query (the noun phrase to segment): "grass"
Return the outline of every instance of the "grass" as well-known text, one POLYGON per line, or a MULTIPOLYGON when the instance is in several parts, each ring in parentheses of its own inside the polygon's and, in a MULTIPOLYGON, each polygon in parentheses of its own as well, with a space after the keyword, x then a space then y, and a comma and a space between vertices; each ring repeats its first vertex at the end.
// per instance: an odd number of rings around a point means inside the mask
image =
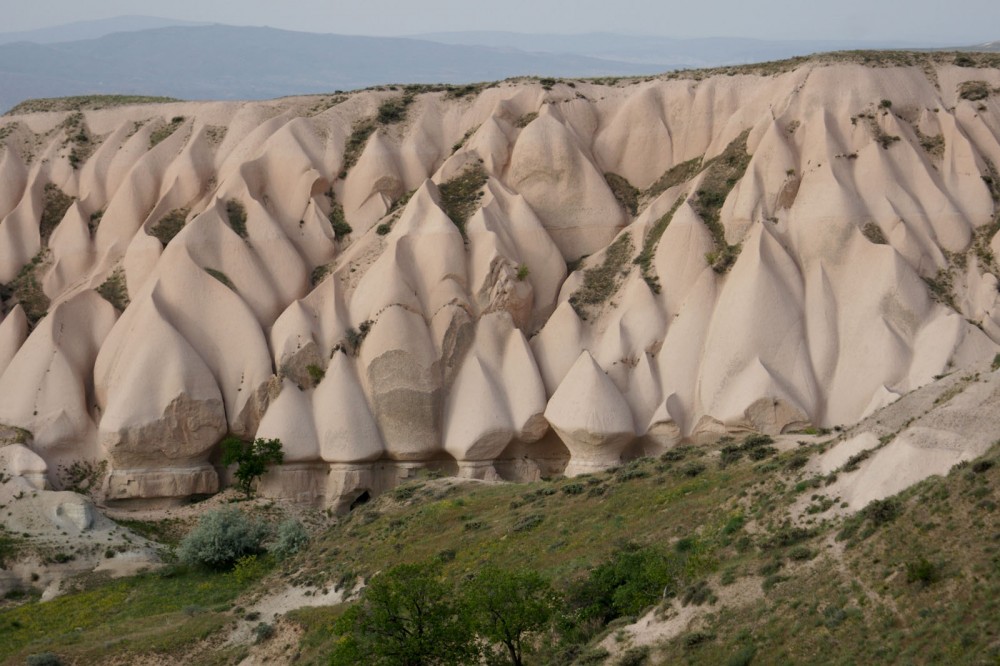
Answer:
POLYGON ((159 220, 150 230, 150 234, 158 239, 165 246, 182 230, 186 223, 186 220, 190 212, 189 208, 179 208, 170 211, 159 220))
POLYGON ((229 199, 226 203, 226 212, 230 227, 243 239, 248 239, 247 222, 247 214, 244 205, 239 201, 235 199, 229 199))
POLYGON ((439 186, 441 205, 442 209, 460 231, 464 239, 467 236, 465 225, 477 208, 482 195, 482 189, 488 180, 488 176, 480 161, 467 165, 461 174, 439 186))
POLYGON ((862 233, 868 240, 874 244, 884 245, 888 243, 887 239, 879 226, 874 222, 868 222, 862 229, 862 233))
POLYGON ((656 221, 648 231, 644 240, 642 249, 632 262, 639 266, 643 278, 652 291, 657 294, 661 292, 661 286, 652 264, 656 249, 661 238, 673 217, 684 201, 686 196, 681 195, 668 212, 656 221))
POLYGON ((151 149, 173 134, 185 122, 185 117, 181 116, 177 116, 172 118, 170 122, 163 125, 154 130, 150 135, 149 142, 149 148, 151 149))
POLYGON ((608 185, 619 204, 633 217, 637 216, 640 191, 632 185, 626 178, 614 173, 605 173, 604 176, 608 185))
POLYGON ((47 249, 43 249, 30 260, 19 272, 13 281, 6 285, 0 285, 0 302, 7 301, 12 299, 11 306, 16 303, 20 304, 24 310, 31 327, 35 326, 47 313, 50 303, 49 299, 42 289, 40 274, 43 269, 48 253, 47 249))
POLYGON ((183 101, 176 98, 132 95, 87 95, 56 98, 42 98, 26 100, 18 104, 4 115, 15 115, 42 112, 56 112, 98 110, 130 105, 147 104, 158 104, 183 101))
POLYGON ((725 236, 725 229, 721 222, 721 209, 734 186, 743 177, 752 157, 747 152, 747 139, 750 132, 746 131, 732 141, 723 152, 705 163, 705 173, 700 186, 690 203, 706 225, 713 238, 715 250, 709 253, 706 259, 716 273, 726 273, 734 263, 739 254, 740 246, 727 244, 725 236))
POLYGON ((994 91, 990 87, 987 82, 980 80, 972 80, 960 83, 958 87, 958 95, 960 99, 971 101, 979 101, 987 99, 994 91))
POLYGON ((328 193, 331 203, 331 209, 328 217, 335 235, 336 240, 340 240, 353 232, 352 227, 347 223, 343 207, 337 200, 332 188, 328 193))
POLYGON ((125 310, 130 302, 125 273, 122 268, 118 268, 97 288, 96 292, 121 312, 125 310))
POLYGON ((648 199, 655 198, 672 187, 687 182, 701 171, 702 163, 702 158, 698 157, 676 165, 667 170, 660 178, 643 193, 643 196, 648 199))
POLYGON ((43 209, 40 221, 39 231, 43 245, 47 246, 50 237, 53 232, 75 201, 73 197, 69 196, 53 183, 47 183, 43 190, 42 203, 43 209))
POLYGON ((586 269, 583 274, 583 283, 569 299, 571 305, 581 318, 586 319, 590 308, 606 303, 617 291, 621 284, 621 278, 629 273, 628 260, 633 248, 630 234, 627 232, 622 234, 607 248, 604 259, 600 265, 586 269))
POLYGON ((33 653, 52 652, 76 663, 101 663, 112 657, 143 654, 179 655, 198 641, 217 633, 232 621, 231 603, 257 580, 239 580, 233 575, 211 573, 178 567, 169 567, 164 570, 121 580, 99 583, 91 589, 62 596, 45 603, 30 603, 0 612, 0 662, 12 663, 33 653))
MULTIPOLYGON (((1000 441, 980 460, 956 466, 947 477, 932 477, 895 497, 874 503, 848 520, 815 514, 802 526, 787 522, 787 509, 814 485, 790 464, 793 459, 816 454, 824 445, 812 445, 754 460, 751 452, 767 449, 765 438, 750 437, 737 447, 744 455, 723 465, 707 447, 676 447, 658 458, 642 458, 598 474, 526 484, 490 485, 434 481, 425 476, 402 485, 339 520, 268 578, 256 579, 176 568, 117 581, 95 581, 91 588, 42 604, 32 601, 0 612, 0 660, 14 661, 47 650, 78 662, 152 654, 183 658, 198 639, 214 635, 240 615, 238 594, 278 582, 315 586, 346 585, 401 563, 438 560, 447 579, 456 582, 488 565, 533 568, 566 592, 626 544, 680 555, 678 603, 702 606, 704 614, 693 629, 650 647, 649 663, 745 664, 764 654, 770 663, 832 663, 992 663, 1000 654, 1000 628, 994 623, 1000 608, 1000 441), (724 605, 724 589, 740 580, 758 591, 739 606, 724 605)), ((303 629, 296 663, 324 664, 337 637, 331 629, 344 606, 298 609, 287 619, 303 629)), ((542 645, 539 663, 557 663, 556 646, 542 645)), ((600 663, 594 642, 577 646, 576 653, 600 663)))
POLYGON ((235 286, 225 273, 216 269, 210 268, 203 269, 211 276, 233 291, 237 291, 235 286))
POLYGON ((339 176, 342 180, 346 177, 351 168, 355 166, 363 151, 371 134, 373 134, 376 128, 376 124, 372 118, 367 118, 359 121, 353 126, 352 131, 346 142, 343 157, 343 162, 339 176))

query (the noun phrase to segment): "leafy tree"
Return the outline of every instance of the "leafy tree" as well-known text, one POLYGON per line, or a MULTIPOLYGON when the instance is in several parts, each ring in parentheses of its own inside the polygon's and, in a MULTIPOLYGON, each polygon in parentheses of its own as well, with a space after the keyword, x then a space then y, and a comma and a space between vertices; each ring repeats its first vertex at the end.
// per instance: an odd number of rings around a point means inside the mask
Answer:
POLYGON ((360 601, 337 620, 334 627, 339 636, 330 659, 331 666, 345 666, 363 663, 375 666, 456 666, 478 662, 478 652, 471 626, 457 603, 453 602, 454 590, 440 579, 440 566, 433 564, 403 564, 374 577, 364 591, 360 601))
POLYGON ((222 463, 226 465, 237 464, 235 475, 240 489, 248 499, 253 496, 254 485, 257 479, 263 476, 270 464, 280 464, 283 460, 282 443, 277 439, 271 439, 267 440, 259 438, 252 442, 245 442, 232 436, 223 441, 223 454, 222 463))
POLYGON ((571 601, 583 619, 596 619, 605 624, 619 617, 637 614, 645 608, 658 602, 665 593, 673 594, 683 571, 683 556, 661 552, 653 548, 628 544, 613 553, 610 559, 596 567, 587 579, 580 582, 571 592, 571 601))
POLYGON ((557 608, 558 598, 549 581, 537 573, 527 570, 508 571, 492 566, 487 566, 470 582, 466 584, 463 596, 474 628, 479 636, 494 644, 500 643, 506 648, 511 665, 522 666, 526 639, 532 633, 545 630, 550 625, 557 608))

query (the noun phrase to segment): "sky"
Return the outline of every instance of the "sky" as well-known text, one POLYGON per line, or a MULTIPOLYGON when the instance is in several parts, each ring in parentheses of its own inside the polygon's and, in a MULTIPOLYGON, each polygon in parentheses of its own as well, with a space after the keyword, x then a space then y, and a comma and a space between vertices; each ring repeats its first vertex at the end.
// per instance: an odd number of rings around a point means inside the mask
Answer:
POLYGON ((923 43, 930 45, 970 44, 1000 39, 1000 2, 994 0, 838 0, 832 3, 814 0, 539 0, 208 0, 7 0, 0 0, 1 32, 28 30, 71 22, 134 14, 240 25, 262 25, 293 30, 366 35, 402 35, 444 31, 495 30, 536 33, 576 33, 598 31, 683 37, 748 37, 764 39, 851 39, 923 43))

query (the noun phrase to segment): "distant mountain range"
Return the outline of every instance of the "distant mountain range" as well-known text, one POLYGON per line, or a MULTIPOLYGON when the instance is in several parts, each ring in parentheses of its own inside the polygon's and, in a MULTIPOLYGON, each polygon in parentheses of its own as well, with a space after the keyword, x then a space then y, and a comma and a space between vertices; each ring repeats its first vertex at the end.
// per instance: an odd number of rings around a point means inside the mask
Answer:
MULTIPOLYGON (((574 35, 473 32, 436 33, 404 37, 371 37, 295 32, 270 28, 193 23, 146 16, 124 16, 111 19, 81 22, 32 31, 0 33, 0 112, 27 98, 109 93, 165 95, 188 99, 263 99, 295 94, 320 93, 391 83, 463 83, 494 80, 520 75, 577 77, 642 75, 680 68, 716 66, 779 59, 829 50, 913 47, 909 44, 848 41, 771 41, 735 38, 680 39, 600 33, 574 35)), ((998 49, 997 42, 976 49, 998 49)))

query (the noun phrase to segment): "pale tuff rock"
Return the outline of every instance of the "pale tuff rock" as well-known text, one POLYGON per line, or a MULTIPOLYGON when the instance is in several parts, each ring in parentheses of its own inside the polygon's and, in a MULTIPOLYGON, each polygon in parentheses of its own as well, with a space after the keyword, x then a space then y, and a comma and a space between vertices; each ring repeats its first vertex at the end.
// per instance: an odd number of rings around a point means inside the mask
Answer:
POLYGON ((627 403, 619 391, 588 352, 583 352, 565 377, 546 407, 545 417, 570 451, 571 458, 565 474, 572 475, 605 469, 619 463, 624 449, 635 437, 636 433, 627 403))
MULTIPOLYGON (((993 102, 981 109, 955 92, 964 80, 1000 86, 998 71, 935 65, 936 86, 921 67, 871 68, 853 64, 808 62, 782 74, 659 79, 608 86, 582 81, 548 90, 531 81, 508 82, 459 99, 432 92, 364 91, 318 113, 313 98, 136 106, 82 112, 94 151, 76 166, 69 162, 64 112, 0 119, 0 129, 16 123, 0 146, 0 420, 33 432, 29 446, 50 468, 75 460, 108 461, 108 499, 178 498, 216 490, 219 443, 225 436, 281 438, 288 461, 266 477, 263 491, 346 508, 427 466, 478 478, 526 478, 609 467, 626 457, 749 431, 776 433, 854 423, 900 401, 947 372, 992 360, 1000 344, 998 123, 993 102), (404 106, 398 119, 380 122, 378 110, 387 101, 404 106)), ((962 457, 943 452, 932 466, 920 464, 932 424, 876 454, 897 456, 908 480, 962 457)))

